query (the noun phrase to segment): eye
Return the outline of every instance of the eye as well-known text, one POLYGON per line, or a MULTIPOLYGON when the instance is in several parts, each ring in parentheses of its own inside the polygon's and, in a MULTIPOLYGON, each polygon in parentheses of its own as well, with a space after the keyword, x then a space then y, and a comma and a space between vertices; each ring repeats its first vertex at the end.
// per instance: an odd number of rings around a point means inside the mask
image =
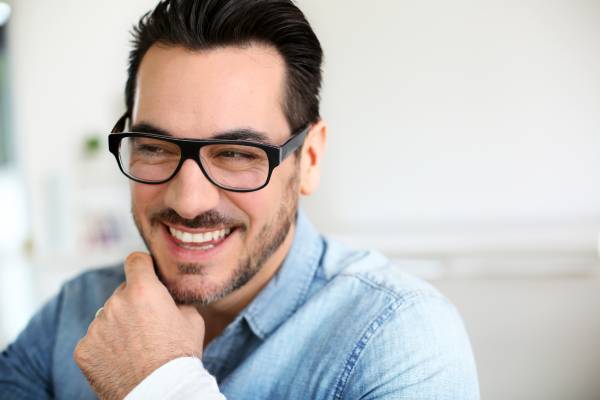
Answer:
POLYGON ((141 142, 135 143, 134 152, 140 156, 149 157, 165 157, 169 156, 178 155, 178 149, 165 143, 141 142))
POLYGON ((165 151, 164 150, 164 149, 158 146, 149 144, 139 144, 136 149, 136 151, 143 153, 150 154, 159 154, 165 151))
POLYGON ((241 151, 231 150, 223 150, 217 154, 217 157, 232 159, 236 159, 253 160, 257 158, 255 154, 250 153, 241 151))

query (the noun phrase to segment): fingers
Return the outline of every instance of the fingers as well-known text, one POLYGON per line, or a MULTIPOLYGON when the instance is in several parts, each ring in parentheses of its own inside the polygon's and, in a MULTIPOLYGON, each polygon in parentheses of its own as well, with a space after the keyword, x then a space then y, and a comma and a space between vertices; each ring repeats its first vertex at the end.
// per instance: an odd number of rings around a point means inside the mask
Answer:
POLYGON ((122 282, 115 290, 113 293, 112 297, 118 296, 125 288, 126 287, 126 283, 124 282, 122 282))
POLYGON ((158 280, 154 270, 153 261, 149 254, 138 252, 134 252, 127 257, 124 264, 124 268, 127 285, 137 282, 148 280, 158 280))

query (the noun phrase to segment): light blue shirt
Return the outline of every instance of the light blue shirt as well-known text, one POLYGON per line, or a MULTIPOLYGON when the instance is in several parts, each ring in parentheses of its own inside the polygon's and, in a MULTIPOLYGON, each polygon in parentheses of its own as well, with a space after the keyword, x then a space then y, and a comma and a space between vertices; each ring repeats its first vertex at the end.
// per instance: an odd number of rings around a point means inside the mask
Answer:
MULTIPOLYGON (((215 377, 221 392, 230 399, 480 399, 477 374, 470 344, 461 319, 453 305, 430 285, 405 273, 379 253, 354 251, 320 235, 300 211, 297 220, 297 228, 292 247, 279 271, 262 291, 204 351, 202 360, 205 368, 215 377)), ((72 353, 79 339, 83 337, 97 310, 124 279, 123 268, 119 267, 86 272, 65 284, 59 294, 37 313, 14 343, 2 352, 0 359, 0 399, 96 399, 95 395, 73 360, 72 353)))

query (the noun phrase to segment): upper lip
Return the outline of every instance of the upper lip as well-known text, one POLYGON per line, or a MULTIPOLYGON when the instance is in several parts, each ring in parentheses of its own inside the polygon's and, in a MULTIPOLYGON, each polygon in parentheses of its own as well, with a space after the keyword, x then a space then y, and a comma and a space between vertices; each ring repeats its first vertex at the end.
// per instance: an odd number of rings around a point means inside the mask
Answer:
POLYGON ((210 228, 200 228, 194 229, 187 227, 184 226, 165 223, 163 221, 163 224, 170 228, 177 229, 175 230, 191 233, 191 234, 204 233, 218 231, 225 229, 231 229, 231 230, 235 229, 235 226, 224 226, 226 225, 210 228))

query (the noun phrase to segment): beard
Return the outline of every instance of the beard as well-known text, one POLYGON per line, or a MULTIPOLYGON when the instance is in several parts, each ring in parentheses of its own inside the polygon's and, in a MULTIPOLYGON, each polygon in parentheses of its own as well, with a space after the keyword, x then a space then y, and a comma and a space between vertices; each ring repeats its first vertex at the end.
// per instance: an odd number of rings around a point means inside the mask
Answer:
MULTIPOLYGON (((211 281, 205 272, 206 268, 202 263, 177 263, 176 266, 180 276, 185 275, 194 275, 198 283, 195 288, 184 288, 175 281, 166 278, 149 241, 143 231, 140 223, 132 210, 133 218, 137 228, 153 259, 155 272, 160 280, 165 286, 177 304, 194 305, 207 305, 223 298, 242 287, 256 275, 270 258, 282 245, 296 219, 298 204, 299 173, 297 169, 289 180, 279 208, 273 218, 262 227, 253 242, 248 245, 247 254, 241 255, 231 274, 224 282, 218 283, 211 281)), ((165 209, 152 214, 149 219, 151 227, 159 227, 163 221, 188 227, 192 229, 237 225, 239 226, 239 222, 225 216, 215 210, 210 210, 192 219, 185 219, 180 216, 172 209, 165 209)), ((243 226, 237 228, 240 234, 247 236, 247 227, 243 226)))

